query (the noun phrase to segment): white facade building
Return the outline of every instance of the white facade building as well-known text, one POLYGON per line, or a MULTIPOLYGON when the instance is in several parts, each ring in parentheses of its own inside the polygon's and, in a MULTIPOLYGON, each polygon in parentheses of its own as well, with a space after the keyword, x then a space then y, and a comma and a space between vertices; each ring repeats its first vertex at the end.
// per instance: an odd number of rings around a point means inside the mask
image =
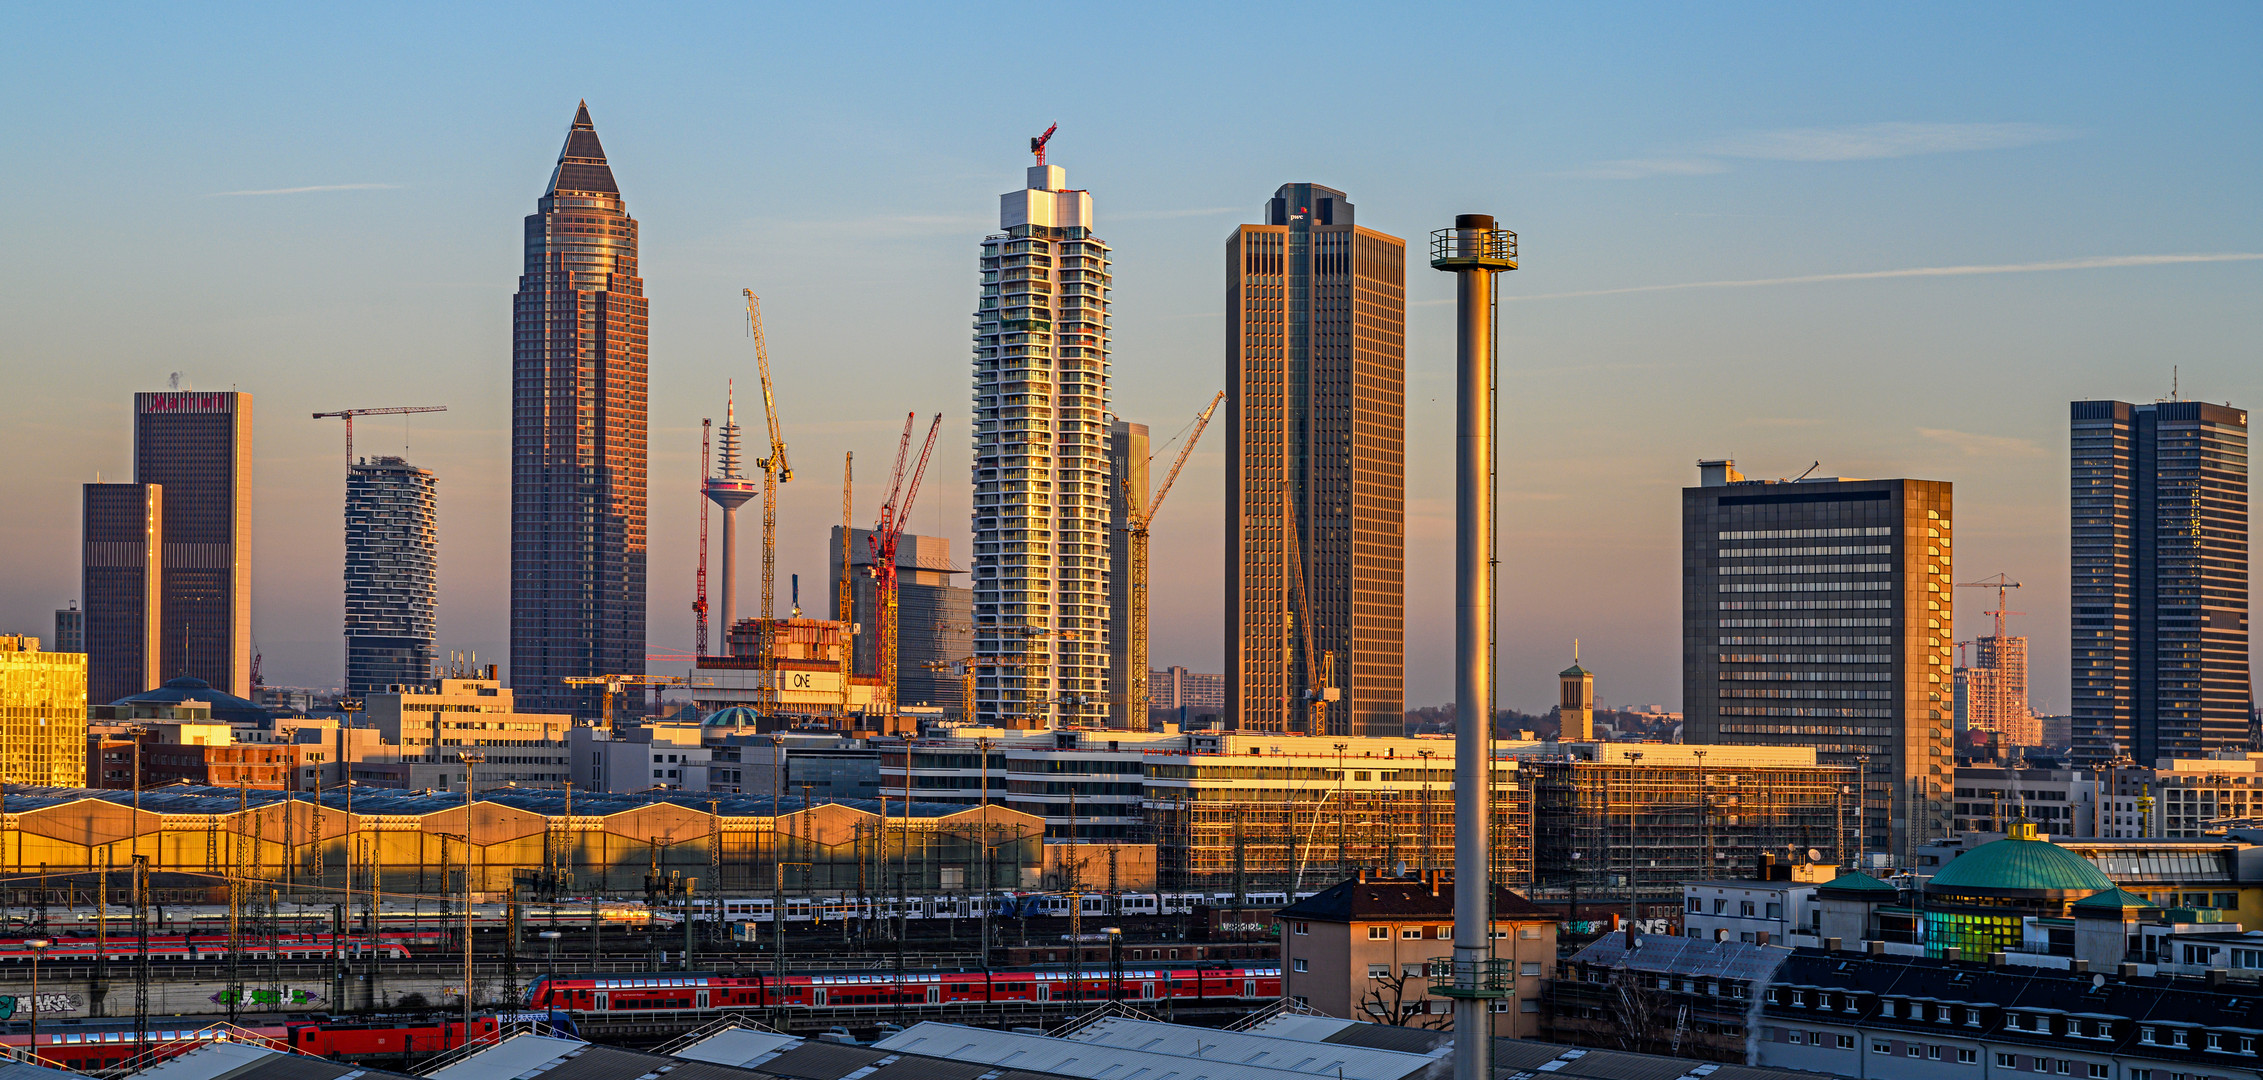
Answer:
POLYGON ((702 744, 702 731, 697 724, 649 724, 625 731, 617 738, 603 728, 572 728, 571 733, 572 776, 576 787, 586 791, 625 793, 659 789, 701 792, 710 791, 712 751, 702 744))
POLYGON ((975 714, 979 723, 1021 729, 1105 725, 1109 712, 1109 638, 1109 248, 1091 235, 1092 203, 1087 191, 1067 189, 1064 169, 1043 164, 1042 151, 1024 189, 1001 196, 1001 233, 983 240, 981 295, 975 315, 972 532, 974 656, 1004 662, 978 669, 975 714))

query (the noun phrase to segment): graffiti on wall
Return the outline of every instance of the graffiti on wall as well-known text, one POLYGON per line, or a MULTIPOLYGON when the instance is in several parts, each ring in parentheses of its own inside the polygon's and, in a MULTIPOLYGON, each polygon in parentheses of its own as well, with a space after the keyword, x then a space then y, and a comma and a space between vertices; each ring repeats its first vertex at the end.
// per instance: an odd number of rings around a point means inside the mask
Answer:
POLYGON ((233 999, 241 1004, 262 1005, 302 1005, 324 1000, 325 995, 301 989, 286 988, 279 993, 275 990, 249 988, 239 991, 225 988, 207 999, 216 1004, 228 1004, 233 999))
MULTIPOLYGON (((84 1008, 80 996, 64 993, 44 993, 37 996, 37 1012, 42 1015, 60 1015, 75 1012, 84 1008)), ((0 1020, 8 1020, 31 1016, 35 1000, 29 995, 0 995, 0 1020)))

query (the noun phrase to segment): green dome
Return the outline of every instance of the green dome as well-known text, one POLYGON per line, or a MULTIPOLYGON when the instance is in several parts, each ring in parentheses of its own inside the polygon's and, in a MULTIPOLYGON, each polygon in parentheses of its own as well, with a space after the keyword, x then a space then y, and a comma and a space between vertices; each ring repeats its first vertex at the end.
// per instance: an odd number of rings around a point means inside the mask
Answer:
POLYGON ((1979 846, 1953 860, 1923 886, 1928 895, 1955 894, 2008 897, 2063 894, 2086 897, 2117 886, 2091 862, 2055 844, 2018 833, 2009 837, 1979 846))
POLYGON ((717 711, 704 721, 704 726, 731 727, 755 727, 759 715, 753 710, 742 706, 731 706, 717 711))
POLYGON ((1874 877, 1858 871, 1847 871, 1819 887, 1819 891, 1857 897, 1863 899, 1892 899, 1899 894, 1894 887, 1874 877))
POLYGON ((2097 893, 2075 903, 2072 908, 2073 913, 2080 915, 2088 914, 2119 918, 2126 910, 2159 911, 2159 907, 2142 897, 2116 888, 2097 893))

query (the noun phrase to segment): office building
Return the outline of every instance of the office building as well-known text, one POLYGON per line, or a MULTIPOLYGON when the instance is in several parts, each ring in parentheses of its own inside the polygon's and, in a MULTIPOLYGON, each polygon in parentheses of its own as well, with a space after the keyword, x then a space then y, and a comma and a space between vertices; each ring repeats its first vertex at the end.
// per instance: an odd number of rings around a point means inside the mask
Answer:
POLYGON ((1240 226, 1227 241, 1227 339, 1226 662, 1230 719, 1241 731, 1394 737, 1403 733, 1404 589, 1405 241, 1354 224, 1352 206, 1341 191, 1302 183, 1282 186, 1269 203, 1265 223, 1240 226), (1315 720, 1315 704, 1325 701, 1324 719, 1315 720))
POLYGON ((164 681, 160 648, 163 535, 163 491, 157 484, 103 484, 83 485, 81 593, 85 604, 85 651, 88 657, 88 702, 103 705, 155 687, 164 681))
POLYGON ((0 782, 53 787, 79 787, 86 782, 87 702, 87 658, 79 653, 43 652, 38 637, 0 634, 0 782))
POLYGON ((1916 846, 1947 831, 1953 770, 1953 665, 1952 488, 1946 481, 1827 479, 1747 481, 1728 460, 1701 462, 1701 485, 1683 489, 1684 674, 1685 736, 1689 742, 1812 747, 1825 764, 1864 766, 1860 839, 1865 850, 1906 866, 1916 846))
POLYGON ((72 601, 67 608, 55 610, 55 652, 86 652, 85 639, 85 613, 81 611, 76 601, 72 601))
POLYGON ((1149 703, 1151 717, 1183 724, 1205 719, 1215 720, 1225 714, 1225 676, 1221 673, 1195 673, 1183 666, 1176 665, 1163 669, 1150 670, 1149 703))
POLYGON ((561 786, 569 777, 568 738, 574 719, 568 715, 521 712, 515 691, 492 678, 450 678, 440 678, 436 686, 413 686, 366 696, 363 724, 378 731, 380 743, 388 749, 355 765, 355 778, 367 777, 372 783, 415 790, 430 789, 462 791, 468 775, 479 791, 504 787, 536 788, 561 786), (466 767, 465 754, 479 758, 466 767))
MULTIPOLYGON (((949 665, 971 656, 973 590, 953 583, 953 575, 964 572, 951 563, 949 539, 900 533, 897 546, 898 632, 898 704, 910 706, 925 705, 946 706, 956 713, 963 693, 959 677, 949 665)), ((871 530, 851 529, 849 548, 853 612, 840 613, 838 588, 826 588, 835 621, 848 620, 855 624, 853 672, 858 675, 878 676, 880 622, 871 530)), ((841 527, 833 527, 828 545, 830 581, 840 580, 841 527)))
MULTIPOLYGON (((1130 563, 1130 532, 1135 516, 1145 512, 1149 498, 1149 464, 1151 455, 1148 426, 1117 419, 1110 426, 1110 527, 1108 532, 1111 572, 1109 583, 1109 639, 1110 643, 1109 726, 1118 730, 1146 726, 1147 716, 1131 717, 1134 663, 1145 665, 1146 657, 1133 657, 1133 602, 1130 563)), ((1152 685, 1147 692, 1152 707, 1152 685)))
POLYGON ((977 671, 975 713, 981 722, 1008 727, 1102 726, 1107 722, 1111 648, 1109 598, 1109 316, 1110 249, 1094 235, 1091 193, 1066 187, 1065 170, 1044 164, 1042 149, 1023 189, 1001 195, 1000 232, 984 238, 974 348, 973 654, 1001 665, 977 671))
POLYGON ((2140 765, 2247 746, 2253 710, 2249 655, 2247 412, 2192 400, 2134 404, 2116 401, 2078 401, 2071 404, 2071 560, 2073 753, 2078 762, 2101 763, 2127 756, 2140 765))
POLYGON ((434 475, 399 458, 380 456, 352 464, 347 479, 345 585, 346 693, 356 696, 379 692, 396 685, 421 685, 430 681, 434 672, 437 598, 436 491, 434 475))
POLYGON ((638 271, 637 221, 629 216, 585 104, 578 109, 538 211, 525 219, 524 267, 514 304, 511 598, 511 681, 531 709, 596 716, 603 708, 595 690, 564 685, 564 677, 644 673, 646 634, 648 310, 638 271))
POLYGON ((159 667, 163 677, 192 676, 230 694, 250 693, 250 515, 252 444, 252 395, 247 393, 169 391, 136 394, 135 482, 163 487, 162 562, 159 573, 159 667))

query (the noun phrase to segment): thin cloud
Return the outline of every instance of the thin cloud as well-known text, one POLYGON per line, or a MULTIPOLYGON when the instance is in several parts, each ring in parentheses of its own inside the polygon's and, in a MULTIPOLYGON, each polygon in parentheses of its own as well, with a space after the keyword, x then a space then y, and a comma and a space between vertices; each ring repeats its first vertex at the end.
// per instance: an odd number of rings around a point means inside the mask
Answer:
POLYGON ((1677 283, 1503 297, 1503 302, 1577 298, 1655 292, 1771 286, 1905 278, 1944 277, 2124 268, 2200 263, 2238 262, 2263 260, 2263 253, 2216 253, 2103 256, 2012 264, 1948 266, 1766 278, 1677 283))
POLYGON ((1968 457, 1988 456, 1993 458, 2012 457, 2041 457, 2045 452, 2042 447, 2028 439, 1964 432, 1951 429, 1919 428, 1918 433, 1924 438, 1952 446, 1968 457))
POLYGON ((1822 162, 1886 159, 1929 154, 2005 149, 2073 138, 2079 133, 2070 129, 2027 123, 1933 123, 1889 122, 1835 127, 1789 129, 1748 133, 1719 140, 1704 149, 1705 154, 1722 157, 1791 161, 1822 162))
POLYGON ((274 196, 336 191, 397 189, 403 185, 388 183, 351 183, 349 184, 315 185, 285 188, 229 191, 211 193, 205 197, 274 196))

